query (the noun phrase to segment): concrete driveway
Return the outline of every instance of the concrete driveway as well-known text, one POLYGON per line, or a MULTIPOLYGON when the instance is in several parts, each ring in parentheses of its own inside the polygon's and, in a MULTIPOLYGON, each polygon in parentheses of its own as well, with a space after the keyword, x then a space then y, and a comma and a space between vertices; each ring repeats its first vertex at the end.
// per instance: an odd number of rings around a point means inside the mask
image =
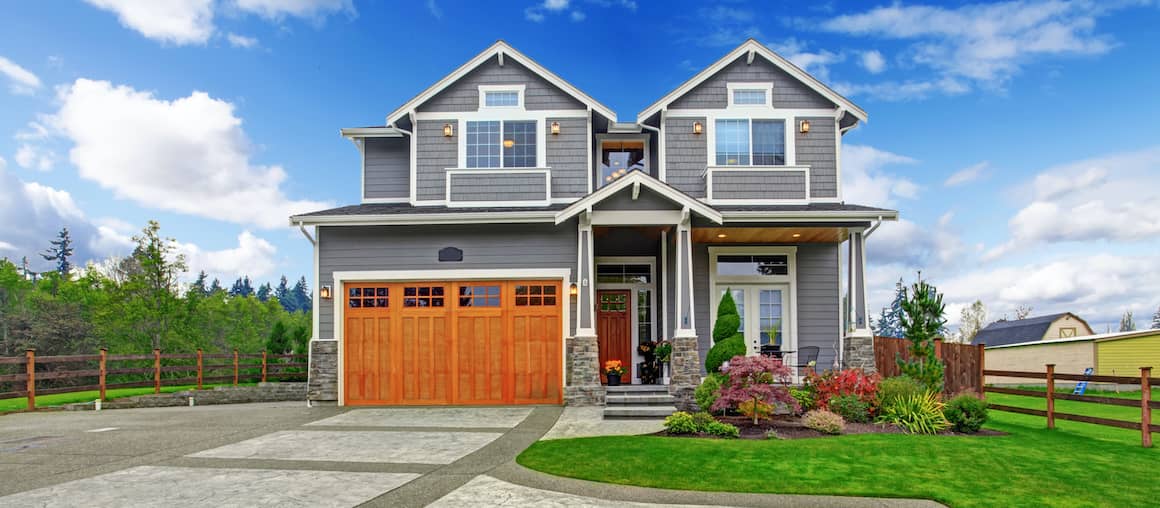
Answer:
MULTIPOLYGON (((511 506, 667 506, 679 505, 790 506, 893 506, 930 504, 894 500, 682 492, 619 486, 564 479, 533 472, 514 464, 514 457, 550 430, 562 414, 560 407, 480 408, 307 408, 302 402, 241 405, 121 410, 97 412, 45 412, 0 416, 0 506, 213 506, 334 506, 446 507, 511 506)), ((574 430, 577 425, 564 419, 560 426, 574 430)))

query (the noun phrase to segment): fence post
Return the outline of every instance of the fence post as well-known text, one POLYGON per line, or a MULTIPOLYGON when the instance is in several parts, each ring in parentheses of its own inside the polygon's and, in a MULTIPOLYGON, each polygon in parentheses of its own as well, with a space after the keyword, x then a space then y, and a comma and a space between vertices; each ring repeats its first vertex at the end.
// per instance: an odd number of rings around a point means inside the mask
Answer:
POLYGON ((937 359, 943 360, 943 339, 937 338, 934 340, 935 354, 937 359))
POLYGON ((238 384, 238 353, 237 349, 234 349, 233 354, 234 354, 233 361, 233 367, 234 371, 233 384, 236 387, 238 384))
POLYGON ((28 410, 32 411, 35 410, 35 350, 30 348, 26 350, 26 385, 28 410))
POLYGON ((203 377, 203 366, 202 349, 198 348, 197 351, 197 389, 200 390, 202 389, 203 377))
POLYGON ((262 384, 267 382, 267 351, 264 350, 262 353, 261 379, 262 384))
POLYGON ((154 357, 154 386, 155 394, 160 394, 161 380, 160 349, 153 349, 154 357))
POLYGON ((985 397, 985 377, 984 373, 985 369, 985 345, 981 343, 977 345, 978 365, 978 373, 979 377, 978 386, 978 393, 980 397, 985 397))
POLYGON ((107 348, 100 348, 99 373, 99 398, 102 402, 106 400, 106 388, 107 366, 107 348))
POLYGON ((1152 447, 1151 428, 1151 410, 1150 406, 1151 396, 1150 375, 1151 367, 1141 367, 1141 407, 1142 413, 1141 418, 1142 446, 1146 448, 1152 447))
POLYGON ((1046 393, 1047 423, 1047 429, 1055 429, 1054 414, 1054 372, 1055 364, 1046 364, 1046 393))

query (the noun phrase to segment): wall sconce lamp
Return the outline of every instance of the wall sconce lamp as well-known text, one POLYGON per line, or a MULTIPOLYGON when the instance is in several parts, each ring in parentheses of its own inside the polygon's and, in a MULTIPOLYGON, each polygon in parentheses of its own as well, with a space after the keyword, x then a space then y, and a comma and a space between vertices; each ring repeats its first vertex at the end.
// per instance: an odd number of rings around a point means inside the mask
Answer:
POLYGON ((319 295, 321 299, 326 300, 330 300, 332 297, 332 287, 328 285, 324 285, 319 288, 319 295))
POLYGON ((515 141, 512 139, 505 139, 502 141, 502 145, 506 148, 511 148, 515 145, 515 141))
POLYGON ((703 126, 702 122, 696 120, 693 124, 693 133, 694 135, 698 135, 702 134, 703 130, 703 126))
POLYGON ((576 297, 578 294, 578 289, 577 284, 573 282, 573 283, 570 284, 569 291, 569 295, 572 297, 576 297))
POLYGON ((799 131, 804 134, 804 133, 808 133, 810 129, 810 122, 807 120, 801 120, 799 123, 799 131))
POLYGON ((553 121, 550 127, 552 136, 553 135, 559 135, 560 133, 560 126, 559 122, 555 121, 553 121))
POLYGON ((449 123, 445 123, 443 127, 443 136, 446 137, 452 137, 454 133, 453 125, 449 123))

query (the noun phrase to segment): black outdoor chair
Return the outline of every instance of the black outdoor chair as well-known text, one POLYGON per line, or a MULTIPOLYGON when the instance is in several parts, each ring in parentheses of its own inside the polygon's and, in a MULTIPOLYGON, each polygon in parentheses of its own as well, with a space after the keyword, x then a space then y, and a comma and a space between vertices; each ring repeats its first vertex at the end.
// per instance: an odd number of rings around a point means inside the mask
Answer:
POLYGON ((783 355, 780 345, 772 344, 765 344, 760 346, 760 355, 780 359, 784 356, 783 355))
POLYGON ((798 349, 793 366, 797 368, 804 368, 811 367, 810 363, 814 361, 815 367, 820 351, 820 347, 816 346, 803 346, 798 349))

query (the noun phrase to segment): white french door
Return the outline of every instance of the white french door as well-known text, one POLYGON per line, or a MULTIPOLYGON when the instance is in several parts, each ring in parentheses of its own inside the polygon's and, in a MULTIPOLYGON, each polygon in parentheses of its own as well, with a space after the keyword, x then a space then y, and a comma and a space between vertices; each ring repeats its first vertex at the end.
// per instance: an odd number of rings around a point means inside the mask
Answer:
POLYGON ((791 333, 786 333, 793 330, 788 304, 789 284, 732 284, 730 285, 718 285, 717 298, 722 297, 727 289, 731 292, 741 318, 740 331, 744 334, 748 354, 753 355, 758 353, 763 345, 775 344, 780 345, 783 351, 794 351, 794 339, 791 333))

